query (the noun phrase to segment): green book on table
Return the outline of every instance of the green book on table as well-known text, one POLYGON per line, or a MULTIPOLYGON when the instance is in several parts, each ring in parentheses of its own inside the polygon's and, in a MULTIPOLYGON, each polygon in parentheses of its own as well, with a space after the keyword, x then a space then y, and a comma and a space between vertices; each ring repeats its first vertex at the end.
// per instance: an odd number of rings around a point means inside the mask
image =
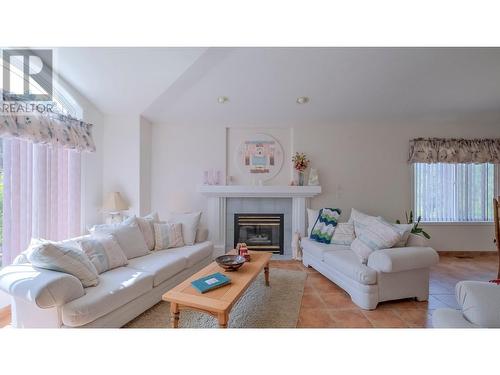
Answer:
POLYGON ((192 281, 191 283, 194 288, 201 293, 205 293, 209 291, 220 287, 228 284, 232 281, 228 277, 218 272, 213 274, 212 274, 196 280, 192 281))

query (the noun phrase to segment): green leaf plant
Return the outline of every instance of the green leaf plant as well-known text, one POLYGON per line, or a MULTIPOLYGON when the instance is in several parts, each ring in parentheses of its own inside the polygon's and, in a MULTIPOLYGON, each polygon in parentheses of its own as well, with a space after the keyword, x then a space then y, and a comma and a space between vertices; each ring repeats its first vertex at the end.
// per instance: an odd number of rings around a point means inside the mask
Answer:
MULTIPOLYGON (((413 229, 412 227, 411 233, 425 237, 427 239, 431 239, 430 235, 421 228, 419 226, 421 220, 421 216, 418 216, 417 220, 415 223, 414 218, 413 212, 411 209, 409 212, 405 211, 405 217, 407 224, 413 224, 413 229)), ((397 224, 401 224, 400 220, 395 221, 397 224)))

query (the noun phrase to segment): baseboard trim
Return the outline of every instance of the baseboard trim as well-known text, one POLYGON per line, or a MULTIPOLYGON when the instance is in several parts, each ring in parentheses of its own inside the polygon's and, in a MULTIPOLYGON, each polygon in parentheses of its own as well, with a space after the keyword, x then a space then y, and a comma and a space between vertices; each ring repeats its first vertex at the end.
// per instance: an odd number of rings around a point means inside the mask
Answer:
POLYGON ((474 257, 485 256, 496 255, 499 253, 496 251, 438 251, 439 256, 440 255, 446 256, 467 257, 474 257))

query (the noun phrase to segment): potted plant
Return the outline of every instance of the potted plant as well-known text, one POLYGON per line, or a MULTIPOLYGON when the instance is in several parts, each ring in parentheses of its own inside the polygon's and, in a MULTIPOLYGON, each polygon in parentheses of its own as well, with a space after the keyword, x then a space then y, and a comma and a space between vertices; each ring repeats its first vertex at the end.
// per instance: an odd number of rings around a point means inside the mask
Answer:
MULTIPOLYGON (((409 213, 405 211, 405 215, 406 221, 409 224, 413 224, 413 229, 412 227, 411 233, 425 237, 427 239, 431 239, 430 235, 421 228, 419 226, 421 220, 421 216, 418 216, 416 223, 414 220, 413 210, 410 210, 409 213)), ((396 223, 399 224, 401 223, 400 220, 397 220, 396 223)))
POLYGON ((292 160, 294 167, 294 169, 298 171, 299 176, 299 180, 298 185, 300 186, 304 186, 304 172, 307 168, 310 162, 307 158, 305 154, 303 153, 296 152, 294 156, 293 155, 292 160))

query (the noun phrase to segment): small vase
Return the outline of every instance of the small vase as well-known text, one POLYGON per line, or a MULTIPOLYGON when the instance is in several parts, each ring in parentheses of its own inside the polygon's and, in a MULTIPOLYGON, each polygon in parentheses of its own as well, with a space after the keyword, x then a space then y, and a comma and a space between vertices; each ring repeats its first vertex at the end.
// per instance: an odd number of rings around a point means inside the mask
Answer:
POLYGON ((300 186, 304 186, 305 175, 303 171, 299 171, 298 173, 299 177, 299 180, 298 185, 300 186))

